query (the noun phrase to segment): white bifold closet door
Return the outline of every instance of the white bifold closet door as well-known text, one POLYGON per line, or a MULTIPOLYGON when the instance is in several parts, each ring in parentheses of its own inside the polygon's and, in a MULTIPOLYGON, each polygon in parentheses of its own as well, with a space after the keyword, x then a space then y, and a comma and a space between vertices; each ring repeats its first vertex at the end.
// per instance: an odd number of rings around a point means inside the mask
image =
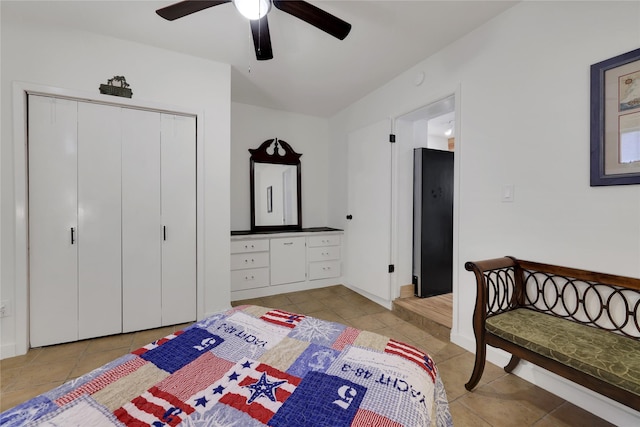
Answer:
POLYGON ((162 250, 162 325, 169 325, 192 321, 196 319, 196 121, 195 117, 166 114, 161 115, 161 211, 164 230, 162 250))
POLYGON ((196 192, 195 184, 196 151, 195 118, 140 110, 123 110, 122 192, 123 332, 145 329, 191 321, 196 319, 196 192))
POLYGON ((78 275, 79 315, 78 319, 79 339, 83 339, 119 333, 122 331, 121 254, 121 128, 120 123, 122 109, 105 105, 79 102, 78 107, 78 275))
POLYGON ((196 319, 196 119, 192 117, 29 94, 29 187, 30 341, 32 347, 47 345, 192 321, 196 319))
POLYGON ((162 324, 161 319, 161 288, 162 284, 161 271, 161 247, 162 243, 160 177, 160 113, 140 110, 126 109, 123 113, 122 178, 122 260, 123 275, 122 280, 123 304, 123 332, 128 332, 158 327, 162 324))
POLYGON ((29 246, 30 280, 30 341, 32 347, 77 340, 78 305, 77 204, 77 102, 68 100, 29 95, 29 246))
POLYGON ((30 341, 32 347, 118 333, 122 330, 121 302, 120 181, 120 109, 96 104, 29 95, 29 227, 30 261, 30 341))

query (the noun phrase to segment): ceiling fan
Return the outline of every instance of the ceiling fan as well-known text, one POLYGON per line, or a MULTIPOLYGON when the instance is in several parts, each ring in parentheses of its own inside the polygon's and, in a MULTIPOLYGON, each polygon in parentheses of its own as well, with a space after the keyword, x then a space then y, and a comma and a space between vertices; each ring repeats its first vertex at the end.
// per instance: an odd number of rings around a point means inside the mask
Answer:
POLYGON ((255 51, 257 60, 268 60, 273 58, 267 15, 272 5, 280 10, 296 17, 341 40, 349 34, 351 28, 350 24, 321 9, 305 1, 293 0, 185 0, 160 9, 155 12, 160 16, 171 21, 208 8, 222 4, 232 2, 241 14, 249 19, 252 33, 255 51))

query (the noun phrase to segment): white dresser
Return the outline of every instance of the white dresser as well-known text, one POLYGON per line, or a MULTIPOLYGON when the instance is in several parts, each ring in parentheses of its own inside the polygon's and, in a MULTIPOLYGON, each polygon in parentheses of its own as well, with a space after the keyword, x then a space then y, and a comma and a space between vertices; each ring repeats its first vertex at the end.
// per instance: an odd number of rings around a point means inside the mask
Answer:
POLYGON ((240 234, 231 236, 231 296, 233 301, 309 289, 323 287, 341 283, 342 270, 341 249, 343 230, 319 231, 302 231, 293 232, 281 232, 253 234, 240 234))

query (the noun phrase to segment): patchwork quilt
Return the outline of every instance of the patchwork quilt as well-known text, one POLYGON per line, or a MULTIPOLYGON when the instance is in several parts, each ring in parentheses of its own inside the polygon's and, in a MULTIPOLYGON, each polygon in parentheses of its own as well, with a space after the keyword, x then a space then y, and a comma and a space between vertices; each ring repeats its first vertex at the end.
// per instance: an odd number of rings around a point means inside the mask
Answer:
POLYGON ((451 426, 452 421, 444 388, 436 367, 429 355, 414 347, 377 334, 307 316, 255 306, 241 306, 217 314, 135 351, 1 414, 0 426, 216 426, 257 427, 266 425, 276 427, 332 427, 353 426, 398 427, 451 426))

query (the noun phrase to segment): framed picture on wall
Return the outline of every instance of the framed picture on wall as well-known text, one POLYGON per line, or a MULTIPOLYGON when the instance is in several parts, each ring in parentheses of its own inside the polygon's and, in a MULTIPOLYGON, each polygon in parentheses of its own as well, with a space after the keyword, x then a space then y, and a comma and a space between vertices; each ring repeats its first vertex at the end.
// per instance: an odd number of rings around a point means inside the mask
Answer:
POLYGON ((621 185, 628 184, 640 184, 640 48, 591 65, 591 110, 590 115, 591 125, 590 182, 591 186, 621 185))

